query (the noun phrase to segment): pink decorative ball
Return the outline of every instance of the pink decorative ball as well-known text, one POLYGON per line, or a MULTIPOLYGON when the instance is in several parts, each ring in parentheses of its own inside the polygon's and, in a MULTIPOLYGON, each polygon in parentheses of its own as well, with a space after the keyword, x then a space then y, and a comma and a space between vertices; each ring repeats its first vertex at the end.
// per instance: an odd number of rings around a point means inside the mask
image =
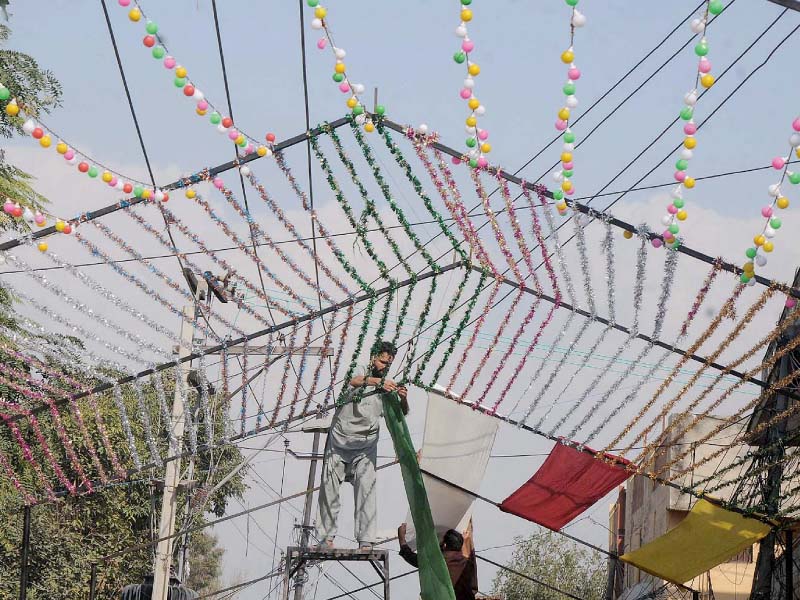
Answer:
POLYGON ((655 238, 651 241, 651 245, 655 248, 659 248, 662 246, 662 242, 661 239, 657 238, 655 238))
POLYGON ((684 133, 687 135, 693 135, 696 133, 697 129, 696 124, 689 122, 684 125, 684 133))
POLYGON ((461 164, 461 160, 457 157, 451 157, 453 158, 451 160, 452 164, 457 165, 461 164))
POLYGON ((677 213, 678 212, 678 208, 673 204, 669 204, 667 208, 668 213, 673 215, 677 213))
POLYGON ((465 40, 462 44, 462 50, 467 53, 471 52, 474 48, 474 42, 470 40, 465 40))
POLYGON ((254 148, 252 144, 251 143, 247 145, 244 151, 246 155, 252 154, 254 152, 254 148))
POLYGON ((38 213, 34 216, 34 220, 37 225, 40 225, 46 221, 46 219, 44 215, 40 213, 38 213))
POLYGON ((113 177, 109 180, 108 185, 111 187, 115 187, 118 182, 118 180, 116 176, 111 176, 113 177))
POLYGON ((575 187, 574 186, 569 189, 570 190, 565 191, 566 196, 570 196, 574 195, 575 191, 575 187))
POLYGON ((711 62, 706 58, 704 57, 700 59, 698 67, 699 72, 706 73, 710 72, 711 68, 711 62))
POLYGON ((662 236, 666 241, 670 241, 673 236, 673 235, 670 230, 667 229, 662 232, 662 236))
POLYGON ((118 0, 119 5, 123 7, 126 7, 130 5, 131 0, 118 0))
POLYGON ((232 140, 236 140, 238 138, 239 134, 239 133, 235 128, 231 128, 228 133, 228 137, 232 140))
POLYGON ((568 124, 566 121, 560 119, 555 122, 555 128, 559 131, 563 131, 567 128, 568 124))
POLYGON ((338 85, 339 89, 342 93, 346 93, 350 91, 350 86, 348 82, 344 81, 338 85))
POLYGON ((70 149, 63 155, 64 159, 68 161, 72 160, 75 156, 75 152, 71 149, 70 149))
POLYGON ((218 189, 222 189, 224 187, 224 183, 222 179, 219 177, 214 177, 213 182, 214 186, 218 189))
POLYGON ((327 39, 325 38, 320 38, 317 42, 317 48, 321 50, 325 48, 327 44, 327 39))
POLYGON ((563 162, 562 164, 562 168, 565 170, 572 170, 574 167, 574 163, 571 161, 567 162, 563 162))
POLYGON ((478 162, 478 166, 481 168, 484 168, 488 166, 488 160, 484 157, 480 157, 477 162, 478 162))
POLYGON ((471 98, 472 96, 472 92, 471 90, 467 88, 463 88, 460 92, 460 96, 461 98, 466 100, 471 98))
POLYGON ((778 170, 783 168, 785 164, 785 159, 782 157, 776 157, 772 159, 772 165, 774 169, 778 170))
POLYGON ((569 69, 567 74, 569 79, 573 81, 577 80, 580 78, 581 74, 580 70, 576 67, 573 67, 569 69))
POLYGON ((202 100, 197 103, 197 109, 201 111, 205 111, 209 108, 209 104, 206 100, 202 100))
POLYGON ((4 204, 3 207, 4 212, 11 214, 13 211, 15 207, 13 202, 9 199, 7 199, 4 204))
POLYGON ((796 299, 792 297, 787 297, 785 304, 786 307, 791 309, 795 307, 797 303, 796 299))
POLYGON ((176 60, 174 57, 170 56, 166 56, 164 59, 163 64, 165 68, 169 69, 173 69, 176 65, 176 60))
POLYGON ((773 214, 773 210, 771 206, 764 206, 761 211, 762 216, 766 218, 770 218, 773 214))
POLYGON ((684 171, 675 171, 674 175, 674 179, 679 182, 683 182, 685 180, 686 174, 684 171))
POLYGON ((483 141, 489 138, 489 131, 481 129, 478 133, 478 138, 483 141))
POLYGON ((798 117, 793 121, 792 126, 794 130, 800 132, 800 117, 798 117))

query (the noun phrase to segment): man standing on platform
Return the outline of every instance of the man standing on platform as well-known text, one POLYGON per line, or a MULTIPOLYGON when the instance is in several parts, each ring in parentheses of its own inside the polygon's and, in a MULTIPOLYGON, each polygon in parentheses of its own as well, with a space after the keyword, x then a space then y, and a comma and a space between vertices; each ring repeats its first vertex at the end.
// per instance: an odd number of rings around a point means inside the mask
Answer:
POLYGON ((381 393, 373 393, 379 390, 397 393, 401 400, 404 415, 408 413, 407 388, 386 377, 389 368, 396 354, 396 348, 391 342, 380 341, 373 346, 369 366, 364 368, 347 383, 342 401, 335 411, 327 438, 318 504, 318 538, 323 547, 333 547, 340 507, 340 486, 343 481, 351 482, 354 488, 355 508, 355 536, 361 550, 370 550, 376 541, 377 516, 376 501, 376 477, 377 447, 381 418, 383 414, 381 393))

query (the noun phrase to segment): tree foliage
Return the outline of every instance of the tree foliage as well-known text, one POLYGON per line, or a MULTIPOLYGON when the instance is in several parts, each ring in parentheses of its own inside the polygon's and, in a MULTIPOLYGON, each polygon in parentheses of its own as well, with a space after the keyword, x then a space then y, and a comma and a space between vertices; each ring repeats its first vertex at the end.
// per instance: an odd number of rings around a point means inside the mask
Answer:
MULTIPOLYGON (((508 567, 587 600, 603 600, 607 579, 607 563, 606 558, 591 550, 578 545, 563 537, 548 531, 534 534, 527 538, 516 537, 514 553, 508 567)), ((563 595, 507 571, 500 571, 493 582, 496 595, 506 600, 528 600, 532 598, 539 600, 563 600, 563 595)))

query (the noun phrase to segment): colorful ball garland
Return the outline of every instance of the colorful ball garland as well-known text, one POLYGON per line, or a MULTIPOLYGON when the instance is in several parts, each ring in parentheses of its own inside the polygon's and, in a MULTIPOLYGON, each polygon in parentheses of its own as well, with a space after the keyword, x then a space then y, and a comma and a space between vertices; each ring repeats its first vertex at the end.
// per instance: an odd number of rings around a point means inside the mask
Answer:
MULTIPOLYGON (((792 132, 789 138, 790 151, 787 157, 780 156, 773 158, 771 163, 773 168, 781 172, 780 181, 768 186, 769 203, 761 208, 761 216, 765 219, 761 232, 753 237, 753 246, 746 249, 745 255, 748 260, 742 265, 742 272, 740 279, 742 283, 753 285, 756 266, 763 267, 768 263, 766 255, 774 251, 774 244, 773 239, 782 225, 782 221, 777 215, 777 210, 787 209, 791 203, 781 190, 781 186, 787 179, 793 185, 800 184, 800 173, 791 172, 788 168, 792 151, 800 155, 800 117, 796 117, 792 123, 792 132)), ((796 304, 792 297, 787 297, 786 306, 791 308, 796 304)))
MULTIPOLYGON (((685 135, 679 157, 675 163, 675 171, 673 176, 677 184, 671 193, 671 202, 667 207, 667 212, 660 220, 665 229, 662 233, 663 242, 673 248, 681 244, 677 236, 680 230, 679 223, 685 221, 688 217, 682 190, 695 188, 695 179, 686 173, 690 161, 693 157, 697 142, 696 138, 697 126, 694 120, 694 112, 698 97, 698 84, 706 89, 712 87, 715 81, 714 77, 711 73, 711 64, 707 57, 709 49, 705 34, 709 15, 719 15, 724 8, 720 0, 708 0, 702 17, 695 18, 690 24, 693 32, 702 36, 694 48, 694 53, 699 59, 694 88, 684 95, 684 105, 679 114, 683 123, 682 128, 685 135)), ((655 247, 661 247, 662 239, 654 238, 651 243, 655 247)))
POLYGON ((466 75, 460 94, 461 99, 465 100, 470 111, 466 121, 466 131, 468 136, 465 143, 467 147, 466 156, 472 168, 485 168, 489 164, 484 155, 491 152, 492 147, 488 140, 489 132, 485 129, 481 129, 478 125, 478 118, 485 114, 485 107, 474 95, 475 78, 480 74, 480 66, 471 60, 471 54, 476 46, 468 36, 467 23, 473 20, 473 13, 470 7, 472 0, 461 0, 460 23, 455 32, 458 37, 462 39, 460 49, 454 54, 453 58, 456 63, 465 65, 466 75))
POLYGON ((348 77, 344 60, 346 52, 343 48, 335 46, 326 20, 328 13, 327 9, 320 5, 320 0, 306 0, 308 7, 314 10, 314 17, 311 22, 311 29, 322 31, 323 35, 316 43, 317 48, 322 51, 329 46, 335 58, 334 72, 332 76, 333 81, 338 84, 340 92, 348 95, 346 104, 354 117, 357 124, 363 126, 364 131, 369 133, 375 130, 373 116, 380 118, 385 114, 385 107, 381 105, 376 105, 374 115, 369 114, 359 96, 365 93, 365 85, 358 83, 353 83, 348 77))

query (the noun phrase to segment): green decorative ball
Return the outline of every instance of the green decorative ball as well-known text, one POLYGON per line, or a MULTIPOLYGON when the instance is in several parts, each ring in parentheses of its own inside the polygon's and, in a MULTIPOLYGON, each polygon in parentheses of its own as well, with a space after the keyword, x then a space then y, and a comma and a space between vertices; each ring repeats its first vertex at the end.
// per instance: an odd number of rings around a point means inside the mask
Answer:
POLYGON ((672 249, 676 249, 680 247, 681 243, 681 240, 676 238, 670 245, 670 246, 672 249))
POLYGON ((155 46, 151 51, 153 58, 157 59, 161 59, 165 56, 166 52, 164 47, 162 46, 155 46))
POLYGON ((575 7, 578 3, 579 0, 565 0, 567 5, 571 7, 575 7))
POLYGON ((780 218, 774 217, 770 219, 770 226, 774 229, 778 230, 782 226, 782 222, 780 218))
POLYGON ((470 159, 469 164, 470 167, 473 168, 477 168, 478 164, 478 163, 477 159, 470 159))
POLYGON ((753 247, 751 247, 746 250, 745 254, 747 258, 752 259, 756 257, 757 253, 757 249, 753 247))
POLYGON ((312 8, 314 8, 318 6, 319 2, 319 0, 307 0, 307 5, 312 8))
POLYGON ((675 165, 677 170, 681 171, 685 171, 687 169, 688 165, 688 161, 685 159, 680 159, 676 161, 675 165))
POLYGON ((381 116, 385 115, 386 110, 385 106, 381 105, 377 105, 375 108, 375 114, 381 116))
POLYGON ((681 119, 687 121, 693 118, 693 110, 691 107, 687 106, 681 110, 680 115, 681 119))
POLYGON ((679 226, 676 224, 674 223, 669 226, 669 231, 674 235, 678 233, 679 231, 679 226))
POLYGON ((465 6, 467 6, 471 4, 472 2, 472 0, 461 0, 461 4, 465 6))
POLYGON ((219 124, 221 121, 221 115, 217 112, 216 111, 211 113, 210 118, 210 122, 215 125, 219 124))
POLYGON ((156 34, 158 31, 158 26, 155 22, 149 21, 146 25, 146 32, 152 35, 156 34))
POLYGON ((340 83, 344 80, 344 74, 338 73, 334 73, 332 77, 335 82, 340 83))
MULTIPOLYGON (((791 173, 788 173, 788 178, 790 182, 790 183, 795 184, 795 185, 800 183, 800 173, 793 172, 789 172, 791 173)), ((0 90, 0 95, 2 92, 2 90, 0 90)))
POLYGON ((133 192, 135 197, 140 198, 142 197, 144 190, 145 189, 141 186, 135 186, 133 192))
POLYGON ((352 114, 356 116, 363 114, 364 110, 363 106, 361 105, 356 105, 352 110, 352 114))
POLYGON ((677 208, 679 209, 684 207, 685 203, 685 201, 681 198, 677 198, 673 200, 673 205, 677 208))
POLYGON ((563 173, 564 177, 569 178, 571 178, 573 175, 573 170, 564 170, 563 173))
POLYGON ((179 88, 183 88, 186 84, 186 78, 179 77, 175 77, 174 79, 174 83, 175 87, 179 88))
POLYGON ((4 101, 9 99, 10 95, 10 90, 4 86, 0 86, 0 100, 4 101))
POLYGON ((466 139, 466 146, 472 148, 476 146, 477 142, 475 138, 470 137, 466 139))
POLYGON ((707 43, 701 42, 695 46, 695 52, 697 56, 705 56, 708 54, 709 50, 707 43))
POLYGON ((563 139, 565 143, 574 143, 575 139, 575 135, 572 131, 568 131, 563 134, 563 139))
POLYGON ((574 83, 570 82, 568 83, 567 83, 563 86, 562 90, 565 95, 574 95, 576 90, 576 87, 574 83))
POLYGON ((236 142, 239 147, 244 147, 246 146, 248 142, 247 138, 243 137, 243 138, 240 142, 236 142))
POLYGON ((95 166, 91 166, 87 172, 88 176, 92 178, 96 178, 98 174, 98 170, 95 166))
POLYGON ((453 56, 454 61, 459 64, 463 64, 466 60, 466 56, 465 52, 461 51, 457 51, 453 56))
POLYGON ((558 189, 557 190, 553 192, 553 198, 556 200, 562 200, 564 197, 564 193, 562 190, 558 189))
POLYGON ((711 0, 708 6, 708 11, 713 15, 718 15, 724 10, 724 6, 721 0, 711 0))
POLYGON ((746 275, 745 273, 742 273, 740 277, 740 279, 741 283, 745 283, 745 284, 749 282, 751 278, 746 275))

